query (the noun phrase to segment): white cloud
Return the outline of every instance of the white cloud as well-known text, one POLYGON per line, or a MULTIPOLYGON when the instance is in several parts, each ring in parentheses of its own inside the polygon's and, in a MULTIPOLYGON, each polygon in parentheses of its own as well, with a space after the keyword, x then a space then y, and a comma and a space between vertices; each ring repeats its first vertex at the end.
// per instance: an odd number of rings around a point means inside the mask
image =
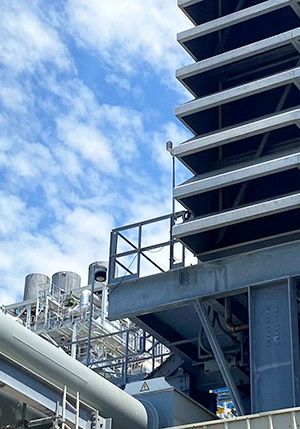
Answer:
POLYGON ((188 20, 178 8, 175 0, 126 0, 115 0, 111 2, 99 0, 92 1, 84 0, 73 0, 68 2, 68 8, 71 30, 73 35, 83 47, 88 45, 108 62, 128 73, 133 74, 139 69, 138 65, 142 62, 146 62, 152 68, 158 72, 165 71, 174 74, 174 70, 186 61, 187 57, 183 49, 178 46, 176 40, 176 33, 184 27, 191 26, 188 20))
POLYGON ((0 191, 0 233, 3 237, 16 232, 25 224, 22 222, 25 218, 20 215, 26 211, 26 207, 23 201, 19 197, 11 195, 6 194, 4 191, 0 191))
POLYGON ((53 28, 47 27, 40 20, 37 15, 30 10, 28 3, 21 0, 2 0, 0 7, 1 18, 0 39, 0 43, 3 47, 0 51, 0 62, 12 70, 16 74, 26 71, 32 73, 46 62, 54 63, 57 68, 62 70, 70 67, 70 61, 65 47, 60 41, 58 36, 53 28))
MULTIPOLYGON (((53 236, 67 254, 77 255, 76 259, 86 259, 87 255, 101 252, 101 258, 107 259, 108 240, 109 232, 112 228, 114 223, 113 218, 110 214, 106 214, 103 210, 101 213, 94 212, 94 206, 89 209, 80 207, 77 207, 66 216, 63 223, 53 228, 53 236)), ((90 255, 87 263, 91 263, 90 255)))
POLYGON ((23 150, 19 151, 14 155, 10 157, 9 161, 10 167, 13 173, 18 175, 22 177, 26 177, 38 179, 41 174, 50 174, 54 167, 54 161, 48 148, 39 143, 24 143, 23 150))
POLYGON ((117 74, 111 73, 105 77, 105 81, 118 87, 122 90, 128 91, 132 89, 131 88, 130 82, 127 78, 118 76, 117 74))
POLYGON ((72 118, 63 117, 57 121, 58 131, 58 135, 63 143, 71 147, 85 159, 105 169, 107 173, 116 173, 118 169, 118 163, 113 157, 112 152, 109 146, 109 143, 105 137, 99 133, 96 127, 80 123, 76 123, 72 118))
POLYGON ((27 112, 26 106, 29 102, 29 98, 25 91, 20 84, 16 83, 13 85, 6 85, 4 82, 0 89, 0 100, 6 109, 16 111, 23 114, 27 112))
MULTIPOLYGON (((3 238, 0 243, 0 304, 15 301, 20 296, 24 276, 31 272, 42 272, 50 276, 56 271, 67 270, 78 272, 86 283, 87 266, 95 259, 107 259, 110 229, 116 225, 154 217, 170 211, 171 200, 170 159, 164 148, 165 140, 172 139, 176 143, 186 138, 186 133, 171 121, 162 126, 164 113, 158 110, 154 113, 143 101, 143 85, 147 85, 154 70, 159 79, 169 84, 175 68, 184 61, 185 54, 175 41, 175 34, 186 23, 183 14, 178 11, 175 0, 116 0, 112 2, 100 0, 76 0, 67 2, 70 23, 64 13, 64 6, 55 11, 55 2, 4 0, 0 4, 2 23, 0 30, 0 56, 2 85, 0 89, 0 156, 2 189, 0 193, 0 233, 3 238), (119 86, 118 99, 104 99, 100 84, 96 91, 75 68, 74 40, 67 46, 69 37, 74 37, 86 54, 91 55, 91 48, 101 61, 103 82, 119 86), (122 91, 129 91, 136 101, 138 96, 140 103, 127 103, 122 91)), ((162 235, 166 231, 157 230, 149 235, 162 235)))

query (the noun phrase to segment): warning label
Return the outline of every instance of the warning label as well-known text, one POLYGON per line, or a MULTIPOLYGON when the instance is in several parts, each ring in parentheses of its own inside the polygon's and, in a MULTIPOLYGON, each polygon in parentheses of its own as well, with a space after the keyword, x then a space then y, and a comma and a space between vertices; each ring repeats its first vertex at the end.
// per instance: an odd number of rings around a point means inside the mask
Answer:
POLYGON ((147 383, 145 382, 144 382, 141 387, 140 392, 142 392, 149 391, 150 389, 147 383))

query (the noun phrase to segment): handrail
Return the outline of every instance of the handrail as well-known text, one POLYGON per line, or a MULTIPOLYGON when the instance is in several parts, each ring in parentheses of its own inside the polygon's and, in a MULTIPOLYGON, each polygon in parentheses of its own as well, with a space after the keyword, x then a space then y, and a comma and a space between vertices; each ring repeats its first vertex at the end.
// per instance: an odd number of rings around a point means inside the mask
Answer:
POLYGON ((113 284, 120 283, 129 279, 139 278, 143 276, 141 272, 141 264, 142 258, 146 259, 158 272, 164 272, 167 270, 145 253, 158 249, 169 248, 169 269, 180 266, 184 266, 185 262, 185 246, 180 241, 172 238, 172 228, 176 219, 184 215, 185 211, 181 211, 174 214, 169 214, 139 222, 134 223, 113 229, 111 233, 109 265, 109 274, 108 283, 113 284), (147 225, 155 224, 167 220, 169 221, 170 236, 169 240, 149 245, 143 245, 143 228, 147 225), (174 256, 174 245, 180 243, 182 247, 182 254, 178 264, 176 260, 174 256), (124 235, 125 230, 131 232, 135 229, 137 229, 137 242, 133 243, 129 238, 124 235), (123 240, 126 244, 130 246, 130 250, 122 251, 118 249, 120 240, 123 240), (130 256, 134 256, 128 267, 119 258, 125 258, 130 256), (116 266, 122 267, 123 275, 118 276, 116 266), (136 271, 131 267, 136 258, 136 271))

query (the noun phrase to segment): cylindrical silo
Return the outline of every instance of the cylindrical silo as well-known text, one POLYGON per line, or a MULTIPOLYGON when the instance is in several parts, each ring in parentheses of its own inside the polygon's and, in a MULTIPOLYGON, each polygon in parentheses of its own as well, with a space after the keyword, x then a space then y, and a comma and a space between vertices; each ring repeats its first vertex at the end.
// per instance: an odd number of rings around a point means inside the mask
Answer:
POLYGON ((39 290, 44 289, 44 290, 49 289, 50 285, 50 279, 47 275, 36 273, 31 273, 33 274, 28 274, 25 279, 24 294, 23 299, 26 300, 33 300, 37 298, 39 293, 39 290))
POLYGON ((80 288, 81 284, 81 278, 77 273, 68 271, 63 271, 53 274, 52 279, 52 283, 59 288, 64 291, 67 292, 80 288))
POLYGON ((107 261, 96 261, 92 263, 91 263, 89 267, 88 284, 92 284, 94 280, 99 281, 97 282, 102 282, 106 281, 107 277, 108 263, 107 261))

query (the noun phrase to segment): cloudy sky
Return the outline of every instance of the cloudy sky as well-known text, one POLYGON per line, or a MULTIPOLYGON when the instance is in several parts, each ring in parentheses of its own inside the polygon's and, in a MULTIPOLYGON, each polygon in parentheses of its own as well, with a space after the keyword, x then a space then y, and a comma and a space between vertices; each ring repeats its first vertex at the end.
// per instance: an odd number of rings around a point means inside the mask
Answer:
POLYGON ((174 77, 175 69, 192 61, 176 42, 176 33, 191 26, 184 14, 177 9, 176 0, 1 0, 0 5, 0 181, 0 305, 21 300, 24 276, 32 271, 51 275, 58 270, 70 270, 80 273, 85 284, 88 264, 94 260, 107 260, 109 232, 114 227, 171 212, 171 159, 165 148, 165 140, 172 140, 177 144, 191 136, 174 117, 174 107, 190 98, 174 77))

